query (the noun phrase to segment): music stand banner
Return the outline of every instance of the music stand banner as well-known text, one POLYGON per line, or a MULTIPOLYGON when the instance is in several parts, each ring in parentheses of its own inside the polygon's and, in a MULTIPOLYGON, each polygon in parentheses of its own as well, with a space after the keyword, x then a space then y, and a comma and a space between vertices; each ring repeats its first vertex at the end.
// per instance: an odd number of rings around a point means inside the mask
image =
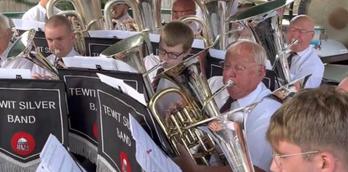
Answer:
POLYGON ((99 56, 101 52, 110 46, 114 44, 119 41, 121 40, 117 38, 99 38, 89 37, 85 37, 86 48, 86 52, 87 56, 99 56))
POLYGON ((97 158, 98 132, 97 116, 98 112, 97 89, 101 87, 102 84, 96 74, 98 72, 117 78, 122 79, 139 92, 143 93, 144 91, 142 76, 139 74, 125 72, 111 71, 104 71, 80 69, 59 69, 60 78, 64 81, 66 85, 69 114, 69 146, 71 151, 88 159, 95 164, 97 158))
POLYGON ((35 171, 36 168, 40 160, 39 155, 50 133, 54 134, 65 146, 67 143, 67 113, 64 83, 60 81, 28 80, 20 80, 0 79, 0 128, 2 135, 0 141, 0 171, 35 171))
POLYGON ((105 85, 98 91, 99 113, 98 117, 100 128, 100 143, 98 146, 98 152, 97 171, 113 171, 130 172, 132 171, 137 172, 142 170, 135 158, 135 142, 131 135, 129 119, 129 115, 131 115, 142 125, 152 138, 154 137, 154 133, 150 133, 154 125, 146 106, 140 103, 131 97, 111 87, 105 85))

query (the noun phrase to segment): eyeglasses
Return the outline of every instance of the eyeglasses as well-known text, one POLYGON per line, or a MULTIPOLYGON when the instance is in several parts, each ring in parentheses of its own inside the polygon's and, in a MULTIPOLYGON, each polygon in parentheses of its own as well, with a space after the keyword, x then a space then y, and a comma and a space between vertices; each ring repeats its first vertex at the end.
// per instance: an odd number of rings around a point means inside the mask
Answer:
POLYGON ((180 53, 168 52, 164 49, 160 48, 158 50, 157 48, 158 54, 158 55, 163 56, 167 55, 168 57, 168 58, 172 59, 176 59, 180 56, 184 54, 185 52, 180 53))
POLYGON ((306 152, 297 153, 289 154, 275 154, 271 155, 273 156, 273 159, 278 167, 281 167, 282 166, 281 162, 282 158, 286 158, 300 155, 302 156, 303 155, 309 155, 318 153, 321 151, 308 151, 306 152))
POLYGON ((299 32, 301 34, 313 33, 315 31, 313 30, 308 30, 297 28, 289 28, 288 31, 291 32, 299 32))

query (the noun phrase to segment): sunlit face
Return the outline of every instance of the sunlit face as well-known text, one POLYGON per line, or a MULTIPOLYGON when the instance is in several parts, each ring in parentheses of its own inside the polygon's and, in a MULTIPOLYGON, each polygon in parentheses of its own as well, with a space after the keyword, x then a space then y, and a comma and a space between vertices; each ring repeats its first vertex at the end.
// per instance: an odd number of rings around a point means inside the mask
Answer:
POLYGON ((194 15, 196 14, 195 5, 196 4, 181 3, 183 4, 174 4, 172 10, 172 20, 177 20, 182 17, 190 15, 194 15))
POLYGON ((46 7, 47 4, 49 0, 40 0, 40 4, 44 7, 46 7))
POLYGON ((286 141, 280 141, 276 148, 274 148, 274 152, 275 154, 279 154, 280 156, 285 155, 289 155, 294 154, 293 156, 283 157, 278 157, 274 156, 272 162, 271 167, 271 171, 274 172, 320 172, 320 169, 318 169, 318 164, 316 164, 317 161, 319 157, 319 153, 310 153, 314 151, 304 152, 303 152, 300 147, 296 145, 286 141), (305 158, 305 156, 313 156, 310 158, 305 158), (304 154, 306 155, 300 155, 302 154, 300 153, 304 154))
POLYGON ((2 54, 7 48, 12 35, 12 33, 10 29, 0 29, 0 54, 2 54))
POLYGON ((184 44, 179 44, 171 47, 162 41, 161 41, 159 45, 159 57, 161 62, 165 62, 163 66, 166 69, 176 65, 182 62, 185 57, 189 54, 189 51, 184 52, 183 45, 184 44))
POLYGON ((45 36, 50 50, 59 57, 63 57, 67 56, 72 49, 74 45, 74 33, 69 31, 69 29, 64 26, 60 25, 62 26, 53 26, 55 27, 50 26, 46 26, 45 29, 45 36))
POLYGON ((265 75, 265 69, 263 65, 257 64, 251 54, 247 51, 243 51, 237 52, 238 51, 229 50, 230 52, 228 58, 227 56, 224 63, 223 78, 224 84, 229 80, 234 81, 234 86, 227 88, 229 94, 232 98, 237 99, 241 98, 251 93, 257 86, 261 81, 265 75))
POLYGON ((125 4, 116 4, 118 5, 114 5, 112 8, 112 16, 114 19, 118 19, 124 15, 128 10, 128 6, 125 4))
POLYGON ((288 43, 290 43, 295 40, 298 40, 298 43, 295 45, 291 47, 291 50, 295 52, 299 52, 302 51, 308 47, 314 35, 314 27, 311 23, 306 20, 299 20, 295 22, 290 24, 288 29, 287 34, 288 43))

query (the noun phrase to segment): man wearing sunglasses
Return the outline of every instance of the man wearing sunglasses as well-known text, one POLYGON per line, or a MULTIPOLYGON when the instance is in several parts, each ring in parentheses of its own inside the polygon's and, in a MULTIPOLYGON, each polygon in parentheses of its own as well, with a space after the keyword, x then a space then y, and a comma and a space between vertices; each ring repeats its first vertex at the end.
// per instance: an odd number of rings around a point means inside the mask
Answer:
POLYGON ((273 150, 273 160, 271 166, 271 171, 278 172, 333 172, 348 171, 348 153, 347 149, 348 139, 348 116, 347 112, 348 106, 348 94, 335 88, 326 86, 320 88, 304 90, 284 104, 272 117, 267 133, 267 140, 271 143, 273 150))
POLYGON ((306 76, 311 74, 311 75, 306 83, 305 88, 311 88, 318 87, 321 83, 324 71, 324 66, 318 55, 310 45, 312 39, 314 35, 314 23, 312 19, 308 16, 304 15, 299 15, 294 18, 291 21, 287 31, 287 39, 289 44, 290 44, 297 40, 298 42, 290 47, 290 49, 292 52, 288 59, 289 67, 291 75, 291 80, 299 79, 306 76))

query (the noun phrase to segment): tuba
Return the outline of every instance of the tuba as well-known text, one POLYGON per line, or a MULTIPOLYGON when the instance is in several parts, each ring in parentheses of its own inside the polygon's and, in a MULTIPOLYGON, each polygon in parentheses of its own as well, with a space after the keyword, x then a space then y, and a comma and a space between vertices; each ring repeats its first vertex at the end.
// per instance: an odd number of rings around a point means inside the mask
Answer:
MULTIPOLYGON (((230 17, 228 21, 232 26, 234 31, 238 31, 240 37, 243 37, 240 35, 246 35, 250 39, 255 41, 262 45, 266 52, 272 65, 276 65, 276 61, 281 61, 282 66, 275 71, 279 75, 280 79, 284 81, 284 84, 290 81, 290 73, 288 68, 287 55, 285 51, 287 49, 285 40, 282 31, 282 21, 283 13, 282 11, 285 6, 293 2, 293 0, 279 0, 268 2, 249 8, 230 17)), ((232 39, 240 39, 239 37, 230 39, 231 42, 235 41, 232 39)))
MULTIPOLYGON (((70 2, 73 6, 75 10, 73 11, 68 11, 67 13, 64 11, 57 13, 63 15, 67 14, 71 14, 77 17, 77 19, 81 24, 82 30, 84 30, 88 28, 92 30, 100 30, 104 28, 102 20, 101 4, 101 0, 65 0, 70 2)), ((55 4, 62 0, 49 0, 46 6, 47 12, 47 17, 49 18, 54 15, 54 8, 55 4)))
POLYGON ((190 21, 195 21, 201 24, 203 28, 203 34, 204 40, 208 46, 211 46, 215 39, 219 36, 220 39, 219 42, 215 48, 219 49, 223 49, 227 48, 227 44, 226 40, 227 40, 225 32, 229 30, 227 20, 233 13, 233 9, 235 9, 239 2, 235 0, 195 0, 195 2, 199 8, 202 13, 202 19, 195 17, 190 16, 184 17, 180 20, 186 23, 190 21))
POLYGON ((137 26, 137 30, 135 31, 141 31, 145 29, 147 29, 151 32, 157 33, 159 29, 161 26, 161 21, 160 23, 161 17, 160 11, 161 5, 161 0, 143 0, 139 1, 131 0, 110 0, 105 4, 104 9, 104 13, 105 29, 111 30, 113 27, 111 11, 113 5, 116 5, 120 3, 126 3, 132 10, 134 19, 137 26))
POLYGON ((149 39, 149 35, 147 31, 143 31, 143 32, 119 41, 116 43, 107 48, 103 51, 101 52, 101 56, 104 56, 112 58, 123 61, 124 62, 136 70, 143 75, 144 82, 148 97, 152 96, 154 92, 151 85, 151 82, 148 75, 149 72, 146 71, 145 65, 143 61, 143 58, 150 54, 152 54, 152 47, 151 43, 149 39))
MULTIPOLYGON (((196 162, 200 164, 210 165, 214 165, 209 161, 211 157, 215 157, 221 161, 224 159, 218 150, 213 138, 209 135, 195 127, 209 118, 216 118, 221 115, 217 106, 213 98, 216 94, 220 93, 223 88, 227 88, 233 84, 232 80, 225 85, 225 86, 216 93, 212 94, 205 77, 201 74, 198 56, 208 50, 207 48, 188 58, 181 63, 163 72, 158 76, 172 84, 172 86, 159 91, 152 96, 148 105, 150 110, 169 140, 175 153, 179 155, 178 144, 182 144, 196 162), (173 101, 175 98, 177 102, 173 101)), ((253 168, 249 163, 237 156, 231 156, 230 152, 227 149, 225 156, 229 156, 239 162, 243 162, 248 168, 239 171, 248 171, 253 168)), ((234 142, 235 144, 239 145, 243 144, 234 142)), ((246 156, 246 152, 242 151, 243 152, 246 156)))
MULTIPOLYGON (((84 37, 89 36, 87 30, 99 30, 104 28, 102 20, 101 4, 100 0, 68 0, 73 6, 75 10, 62 11, 57 14, 59 15, 72 16, 71 21, 73 29, 75 33, 76 42, 75 43, 75 47, 78 52, 83 55, 86 54, 85 40, 84 37)), ((46 6, 47 12, 47 17, 49 18, 54 15, 54 10, 55 4, 62 0, 49 0, 46 6)))
POLYGON ((207 24, 205 24, 203 20, 194 15, 190 15, 179 19, 181 21, 184 23, 189 24, 191 22, 195 22, 199 23, 199 24, 202 28, 201 30, 202 34, 202 38, 204 42, 205 47, 209 47, 209 46, 213 45, 213 41, 214 39, 210 31, 210 29, 207 24))
POLYGON ((227 17, 231 16, 231 10, 237 3, 233 3, 237 1, 231 0, 213 0, 209 1, 205 0, 201 1, 202 0, 194 0, 202 12, 202 19, 194 15, 191 15, 180 18, 179 20, 185 23, 193 22, 197 22, 202 28, 202 34, 204 42, 206 47, 213 45, 214 40, 219 37, 220 38, 216 48, 219 49, 225 49, 227 46, 226 41, 226 34, 224 34, 228 29, 225 21, 226 21, 227 17))

